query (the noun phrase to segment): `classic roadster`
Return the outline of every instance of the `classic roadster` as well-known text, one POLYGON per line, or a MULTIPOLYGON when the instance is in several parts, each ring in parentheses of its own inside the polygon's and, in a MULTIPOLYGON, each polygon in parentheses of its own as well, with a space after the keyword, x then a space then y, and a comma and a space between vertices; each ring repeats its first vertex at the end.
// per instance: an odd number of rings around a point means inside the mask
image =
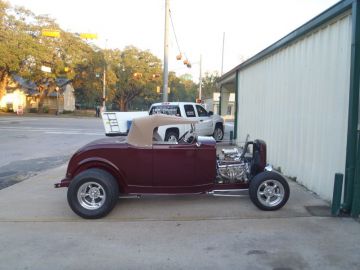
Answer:
POLYGON ((263 210, 275 210, 284 206, 288 199, 290 191, 288 183, 282 175, 268 168, 266 162, 266 144, 263 140, 247 141, 240 152, 238 148, 230 149, 223 149, 222 154, 216 155, 216 141, 211 137, 198 136, 192 128, 176 142, 153 141, 158 126, 176 124, 187 124, 193 128, 195 121, 174 116, 162 115, 157 114, 134 119, 127 138, 119 137, 113 137, 96 140, 84 146, 74 154, 69 162, 65 178, 60 183, 56 183, 55 187, 68 187, 67 200, 72 210, 81 217, 91 219, 100 218, 108 214, 116 204, 119 196, 131 194, 135 195, 148 194, 223 194, 240 190, 249 189, 250 198, 257 207, 263 210))

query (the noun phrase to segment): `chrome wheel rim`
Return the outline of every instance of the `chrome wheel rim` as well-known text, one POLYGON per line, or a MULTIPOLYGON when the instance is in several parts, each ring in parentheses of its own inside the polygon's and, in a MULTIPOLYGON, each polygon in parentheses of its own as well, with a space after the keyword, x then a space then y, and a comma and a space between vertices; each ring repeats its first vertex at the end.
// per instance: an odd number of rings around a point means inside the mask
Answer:
POLYGON ((260 203, 268 207, 274 207, 278 205, 283 201, 285 193, 285 191, 284 187, 279 181, 275 180, 266 180, 260 184, 257 191, 257 197, 260 203))
POLYGON ((217 140, 221 140, 223 133, 221 129, 220 128, 216 128, 214 132, 214 138, 217 140))
POLYGON ((106 194, 104 188, 99 183, 93 182, 87 182, 80 186, 77 193, 77 198, 80 205, 86 209, 91 210, 96 210, 100 208, 104 203, 106 199, 106 194))
POLYGON ((177 142, 178 141, 176 136, 174 135, 170 135, 168 139, 169 142, 177 142))

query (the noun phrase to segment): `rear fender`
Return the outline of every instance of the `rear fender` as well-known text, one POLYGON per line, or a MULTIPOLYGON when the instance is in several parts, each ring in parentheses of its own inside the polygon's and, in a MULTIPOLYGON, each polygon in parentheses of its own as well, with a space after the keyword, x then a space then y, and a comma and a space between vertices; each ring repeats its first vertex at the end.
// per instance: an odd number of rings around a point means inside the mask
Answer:
POLYGON ((127 189, 127 187, 124 174, 120 168, 119 168, 113 163, 103 158, 97 157, 93 157, 91 158, 85 159, 79 162, 76 170, 71 177, 72 178, 73 178, 80 173, 88 169, 95 168, 104 170, 111 174, 117 181, 119 185, 120 191, 122 193, 126 193, 127 189))

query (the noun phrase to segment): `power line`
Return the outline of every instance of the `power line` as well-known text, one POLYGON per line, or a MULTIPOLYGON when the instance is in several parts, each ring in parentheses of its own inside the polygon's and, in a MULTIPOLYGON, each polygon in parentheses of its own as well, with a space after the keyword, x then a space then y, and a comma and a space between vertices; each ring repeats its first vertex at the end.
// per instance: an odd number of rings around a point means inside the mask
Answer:
POLYGON ((174 34, 175 40, 180 54, 182 53, 179 45, 175 29, 172 17, 172 13, 170 9, 169 11, 171 24, 172 25, 172 29, 174 34))
MULTIPOLYGON (((189 69, 191 66, 191 65, 185 52, 182 52, 180 48, 178 40, 175 29, 172 17, 172 13, 170 9, 169 11, 170 19, 172 27, 172 28, 174 35, 178 50, 179 50, 179 55, 181 56, 183 54, 185 58, 184 63, 189 69)), ((182 58, 178 59, 179 60, 182 58)))

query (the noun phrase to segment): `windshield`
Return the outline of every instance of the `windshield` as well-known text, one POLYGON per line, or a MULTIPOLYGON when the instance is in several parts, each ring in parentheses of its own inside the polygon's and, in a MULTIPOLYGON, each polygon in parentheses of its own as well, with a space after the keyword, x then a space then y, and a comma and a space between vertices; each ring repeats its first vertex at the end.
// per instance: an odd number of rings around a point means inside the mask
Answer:
POLYGON ((175 105, 160 105, 156 106, 153 106, 150 111, 149 113, 150 115, 157 114, 164 114, 168 115, 181 116, 181 114, 179 106, 175 105))

